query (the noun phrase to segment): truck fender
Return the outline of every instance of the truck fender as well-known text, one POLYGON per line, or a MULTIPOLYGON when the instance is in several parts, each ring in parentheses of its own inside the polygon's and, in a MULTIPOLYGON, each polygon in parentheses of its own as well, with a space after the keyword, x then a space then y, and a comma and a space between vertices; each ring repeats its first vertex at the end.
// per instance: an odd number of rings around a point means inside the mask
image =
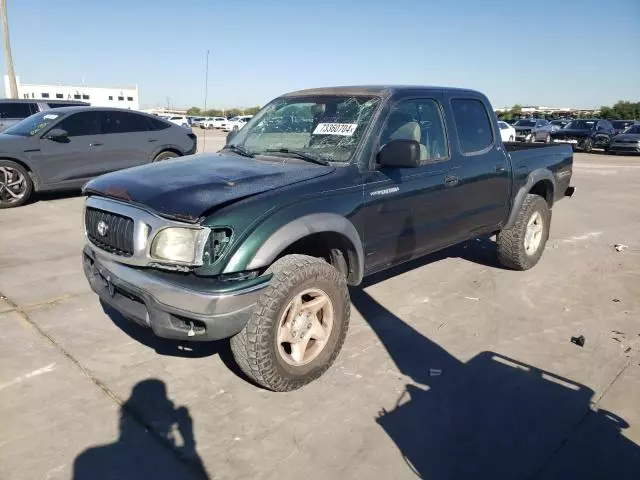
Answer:
POLYGON ((516 221, 517 217, 526 197, 531 191, 531 190, 535 184, 542 180, 547 180, 551 183, 553 191, 551 193, 551 199, 554 198, 556 187, 556 181, 553 174, 550 170, 543 168, 539 168, 530 173, 525 183, 518 191, 515 196, 510 214, 507 223, 503 228, 506 229, 513 227, 516 221))
POLYGON ((355 227, 346 217, 333 213, 316 213, 301 217, 290 222, 276 230, 260 247, 249 262, 247 269, 252 270, 266 267, 273 263, 280 253, 298 240, 315 233, 329 232, 341 234, 349 240, 353 247, 354 258, 349 258, 351 284, 357 284, 361 282, 364 272, 364 254, 361 239, 355 227))

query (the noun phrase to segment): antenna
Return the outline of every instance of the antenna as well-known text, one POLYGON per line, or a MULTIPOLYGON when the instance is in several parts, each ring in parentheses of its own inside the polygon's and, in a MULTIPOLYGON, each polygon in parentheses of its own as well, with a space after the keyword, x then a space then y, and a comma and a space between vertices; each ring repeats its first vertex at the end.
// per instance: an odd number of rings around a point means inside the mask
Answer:
MULTIPOLYGON (((207 49, 206 53, 206 57, 205 80, 205 86, 204 107, 204 111, 203 113, 207 111, 208 84, 209 61, 209 49, 207 49)), ((206 143, 206 129, 204 129, 203 141, 203 145, 202 149, 204 154, 206 143)))

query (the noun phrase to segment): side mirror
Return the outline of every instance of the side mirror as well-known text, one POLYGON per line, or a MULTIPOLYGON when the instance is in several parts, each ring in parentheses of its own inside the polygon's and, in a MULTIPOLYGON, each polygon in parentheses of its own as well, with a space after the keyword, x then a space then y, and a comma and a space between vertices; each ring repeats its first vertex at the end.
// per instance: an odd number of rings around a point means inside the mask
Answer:
POLYGON ((420 161, 421 155, 420 148, 420 144, 414 140, 397 139, 389 142, 382 148, 378 154, 378 163, 383 166, 388 167, 414 168, 420 166, 420 161))
POLYGON ((68 141, 68 132, 62 129, 58 128, 53 128, 55 129, 50 130, 45 137, 47 139, 58 142, 63 142, 68 141))
POLYGON ((236 136, 239 130, 233 130, 229 132, 226 137, 226 144, 229 144, 232 139, 236 136))

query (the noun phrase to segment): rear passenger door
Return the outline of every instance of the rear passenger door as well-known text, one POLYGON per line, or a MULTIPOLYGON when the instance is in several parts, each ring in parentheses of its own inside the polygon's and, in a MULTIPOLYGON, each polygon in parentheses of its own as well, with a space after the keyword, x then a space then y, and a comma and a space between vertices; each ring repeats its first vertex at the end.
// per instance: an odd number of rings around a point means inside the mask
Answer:
POLYGON ((493 128, 494 123, 486 102, 481 97, 455 97, 450 99, 451 124, 456 126, 452 136, 452 152, 453 168, 457 173, 459 181, 456 191, 456 212, 458 216, 455 223, 456 230, 452 240, 459 241, 493 231, 507 218, 511 194, 511 166, 502 143, 493 128))
POLYGON ((114 171, 148 163, 151 159, 152 151, 157 144, 158 133, 153 131, 151 124, 146 117, 135 113, 116 110, 104 110, 100 112, 101 118, 101 127, 105 140, 105 152, 108 164, 108 171, 114 171))

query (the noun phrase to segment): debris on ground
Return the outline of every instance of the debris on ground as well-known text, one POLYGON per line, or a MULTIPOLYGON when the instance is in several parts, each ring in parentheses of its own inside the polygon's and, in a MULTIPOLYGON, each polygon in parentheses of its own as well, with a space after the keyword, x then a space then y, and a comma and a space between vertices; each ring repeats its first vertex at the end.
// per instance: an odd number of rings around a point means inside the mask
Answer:
POLYGON ((620 303, 621 302, 620 299, 616 298, 614 298, 613 297, 612 302, 616 303, 620 303))
POLYGON ((582 335, 575 337, 571 337, 571 343, 573 343, 577 345, 578 346, 583 347, 585 344, 585 337, 582 335))
POLYGON ((625 351, 624 353, 627 353, 631 351, 631 347, 628 347, 625 351))
POLYGON ((614 247, 617 252, 622 252, 623 250, 628 248, 628 246, 623 244, 615 244, 614 247))
POLYGON ((464 297, 465 299, 474 301, 478 301, 481 300, 477 297, 469 297, 468 296, 464 297))
POLYGON ((613 333, 617 335, 625 335, 625 333, 620 331, 614 330, 612 330, 612 334, 613 333))
POLYGON ((429 375, 432 376, 439 376, 442 374, 442 370, 440 369, 436 369, 430 368, 429 371, 429 375))

